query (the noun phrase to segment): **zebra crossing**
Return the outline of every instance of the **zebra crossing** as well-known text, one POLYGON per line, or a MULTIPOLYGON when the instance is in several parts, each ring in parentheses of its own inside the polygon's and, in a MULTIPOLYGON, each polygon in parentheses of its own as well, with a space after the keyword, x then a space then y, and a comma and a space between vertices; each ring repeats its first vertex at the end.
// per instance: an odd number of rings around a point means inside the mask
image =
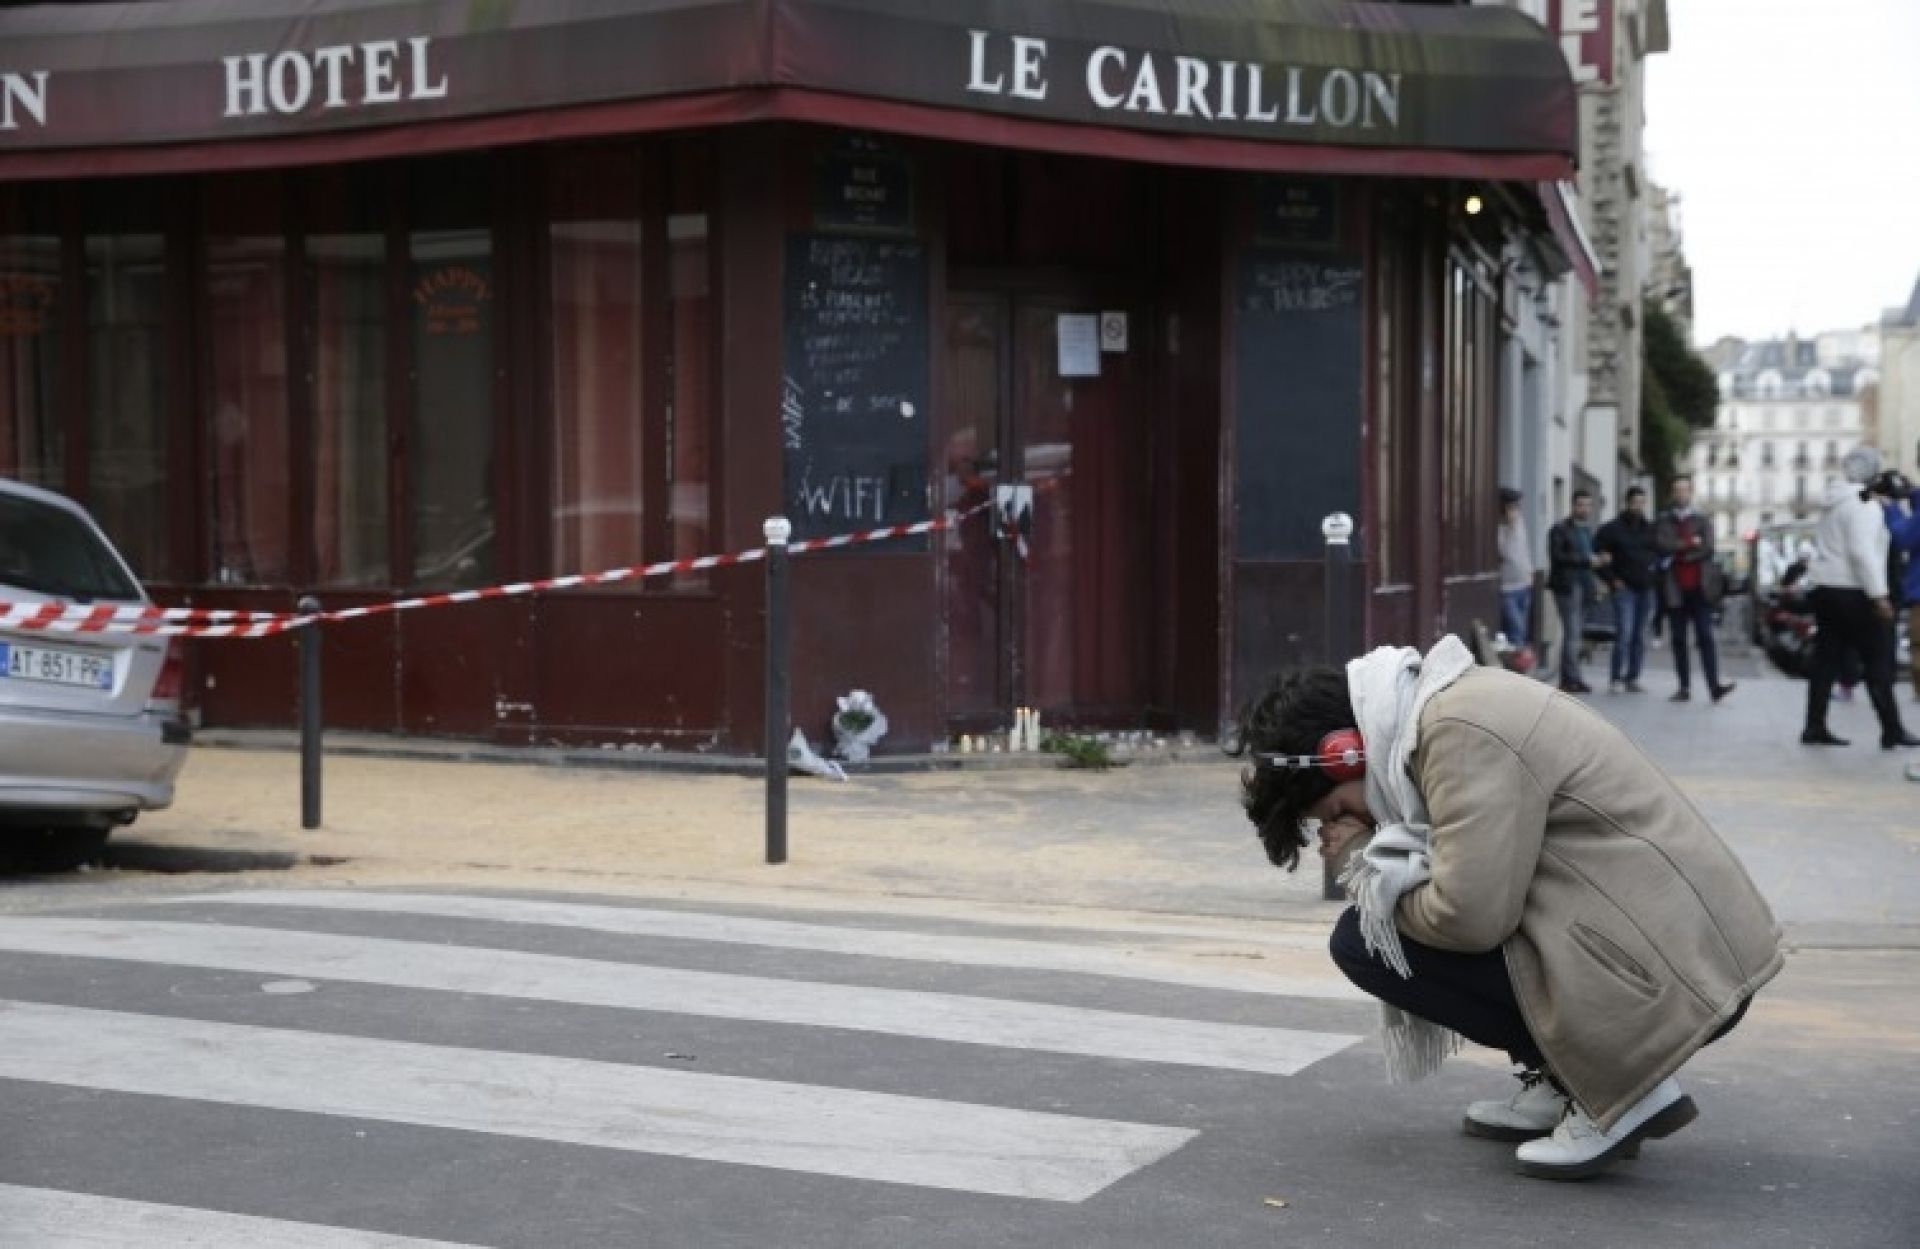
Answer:
MULTIPOLYGON (((12 1148, 0 1156, 0 1246, 350 1246, 596 1244, 625 1216, 658 1233, 663 1203, 684 1220, 705 1190, 765 1192, 786 1184, 836 1208, 898 1205, 904 1193, 1017 1202, 1024 1208, 1081 1206, 1178 1158, 1207 1132, 1194 1090, 1285 1099, 1288 1079, 1356 1044, 1364 1016, 1329 976, 1199 968, 1122 943, 944 931, 857 916, 840 923, 622 903, 486 895, 293 890, 173 898, 89 915, 31 915, 0 919, 0 1111, 12 1148), (535 1168, 622 1176, 613 1199, 546 1211, 516 1200, 505 1217, 455 1219, 443 1229, 403 1191, 384 1193, 371 1157, 383 1149, 467 1172, 482 1155, 535 1168), (244 1139, 256 1152, 239 1168, 284 1188, 288 1163, 331 1177, 324 1202, 303 1186, 277 1206, 189 1156, 180 1157, 179 1200, 156 1200, 175 1158, 138 1152, 139 1190, 114 1185, 116 1138, 97 1143, 103 1166, 53 1184, 16 1162, 33 1158, 37 1121, 53 1145, 122 1121, 143 1141, 190 1135, 223 1152, 244 1139), (709 1057, 663 1048, 691 1037, 709 1057), (371 1185, 345 1181, 373 1166, 371 1185)), ((527 1179, 506 1170, 471 1181, 508 1190, 527 1179)))

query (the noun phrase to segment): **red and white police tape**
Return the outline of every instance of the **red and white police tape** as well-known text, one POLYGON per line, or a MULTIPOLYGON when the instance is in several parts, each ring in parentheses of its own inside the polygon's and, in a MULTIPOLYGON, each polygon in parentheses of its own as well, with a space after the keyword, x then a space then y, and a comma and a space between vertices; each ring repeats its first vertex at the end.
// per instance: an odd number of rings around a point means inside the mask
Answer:
MULTIPOLYGON (((0 602, 0 629, 72 634, 123 634, 223 638, 268 637, 317 624, 340 622, 387 614, 708 570, 762 560, 767 550, 761 547, 737 552, 513 583, 472 590, 442 592, 372 605, 304 615, 239 610, 147 607, 95 607, 49 603, 0 602)), ((984 501, 961 512, 949 512, 937 519, 790 543, 787 550, 794 555, 899 539, 954 528, 992 505, 984 501)))

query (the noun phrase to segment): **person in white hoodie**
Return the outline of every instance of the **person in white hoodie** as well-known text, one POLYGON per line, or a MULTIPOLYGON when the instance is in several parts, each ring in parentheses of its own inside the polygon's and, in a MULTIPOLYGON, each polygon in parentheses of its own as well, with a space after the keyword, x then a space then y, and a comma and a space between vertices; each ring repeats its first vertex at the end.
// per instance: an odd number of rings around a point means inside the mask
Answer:
POLYGON ((1830 731, 1826 718, 1833 686, 1848 652, 1859 657, 1871 701, 1880 720, 1881 744, 1886 749, 1920 746, 1920 740, 1903 727, 1893 692, 1893 611, 1887 580, 1889 535, 1880 509, 1869 501, 1863 487, 1881 472, 1880 455, 1871 447, 1858 447, 1844 458, 1845 480, 1830 484, 1816 534, 1816 552, 1807 574, 1814 587, 1809 597, 1816 621, 1815 649, 1810 663, 1805 720, 1800 742, 1807 745, 1840 746, 1850 744, 1830 731))

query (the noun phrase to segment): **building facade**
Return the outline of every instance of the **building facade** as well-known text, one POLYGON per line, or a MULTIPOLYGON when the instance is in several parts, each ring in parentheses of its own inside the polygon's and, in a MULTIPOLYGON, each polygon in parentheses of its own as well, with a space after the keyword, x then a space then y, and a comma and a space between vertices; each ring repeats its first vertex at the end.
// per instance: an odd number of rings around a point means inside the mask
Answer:
MULTIPOLYGON (((1499 11, 1370 4, 1357 24, 1319 4, 1059 3, 1017 17, 988 0, 871 6, 776 0, 476 9, 450 0, 315 6, 305 19, 188 0, 0 11, 10 129, 0 132, 0 473, 60 488, 90 506, 168 604, 284 611, 308 593, 333 608, 758 547, 768 515, 817 538, 959 514, 936 535, 805 557, 794 573, 795 708, 816 737, 840 691, 874 690, 903 749, 1006 722, 1013 706, 1042 706, 1053 723, 1218 729, 1275 668, 1326 654, 1321 517, 1342 510, 1360 521, 1352 638, 1417 643, 1497 617, 1493 508, 1499 447, 1502 251, 1513 237, 1565 233, 1540 189, 1572 175, 1576 103, 1563 59, 1540 27, 1499 11)), ((630 741, 739 752, 761 741, 763 582, 752 564, 636 583, 376 616, 325 630, 330 725, 520 742, 630 741)), ((195 643, 193 699, 210 725, 285 724, 293 707, 294 648, 284 640, 195 643)))
POLYGON ((1920 480, 1920 279, 1916 280, 1911 296, 1904 307, 1887 310, 1879 328, 1882 378, 1879 396, 1878 444, 1890 463, 1915 480, 1920 480))
POLYGON ((1695 479, 1696 506, 1712 516, 1718 533, 1743 534, 1763 526, 1818 517, 1828 484, 1840 478, 1844 454, 1868 438, 1868 416, 1879 379, 1875 352, 1852 330, 1805 340, 1793 336, 1753 343, 1726 342, 1718 346, 1720 400, 1713 429, 1695 434, 1688 463, 1695 479))
MULTIPOLYGON (((1643 146, 1646 59, 1670 48, 1665 0, 1479 0, 1518 10, 1544 26, 1562 49, 1580 96, 1579 177, 1558 190, 1573 241, 1561 263, 1542 263, 1530 241, 1516 244, 1503 262, 1509 275, 1507 398, 1504 408, 1501 479, 1523 493, 1522 509, 1538 569, 1546 568, 1546 532, 1568 513, 1575 490, 1592 492, 1603 515, 1617 507, 1626 484, 1637 478, 1642 302, 1658 285, 1677 281, 1661 266, 1684 265, 1676 229, 1671 240, 1657 238, 1665 205, 1646 176, 1643 146)), ((1562 627, 1552 612, 1537 609, 1547 596, 1536 594, 1537 636, 1557 645, 1562 627)))

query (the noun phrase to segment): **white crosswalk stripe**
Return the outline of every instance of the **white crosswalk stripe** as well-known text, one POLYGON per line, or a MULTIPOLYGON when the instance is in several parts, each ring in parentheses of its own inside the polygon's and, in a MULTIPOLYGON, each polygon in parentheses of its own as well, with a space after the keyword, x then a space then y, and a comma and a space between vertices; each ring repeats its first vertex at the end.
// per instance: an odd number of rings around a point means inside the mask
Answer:
MULTIPOLYGON (((576 929, 625 935, 771 947, 929 963, 1094 975, 1217 990, 1301 998, 1360 1001, 1366 996, 1338 974, 1263 974, 1264 968, 1240 967, 1228 972, 1198 967, 1145 950, 1017 938, 910 932, 894 928, 851 927, 697 912, 490 896, 306 890, 222 892, 169 899, 176 904, 211 904, 242 907, 279 907, 452 918, 576 929)), ((1261 944, 1285 948, 1305 963, 1326 966, 1324 937, 1263 935, 1261 944)))
MULTIPOLYGON (((1192 967, 1128 944, 915 931, 542 899, 344 891, 228 894, 165 900, 219 908, 190 920, 22 916, 0 919, 0 954, 99 961, 91 972, 58 983, 91 985, 78 1000, 30 1001, 50 974, 48 963, 1 964, 18 987, 0 993, 0 1081, 146 1098, 139 1114, 168 1117, 183 1103, 456 1133, 1049 1203, 1080 1203, 1190 1144, 1199 1132, 1165 1109, 1137 1116, 1060 1114, 1056 1098, 1020 1106, 1004 1089, 975 1101, 863 1090, 860 1063, 838 1064, 821 1084, 607 1060, 520 1051, 485 1028, 492 1013, 533 1003, 869 1034, 883 1047, 911 1040, 1186 1068, 1190 1071, 1289 1076, 1358 1042, 1355 1035, 966 995, 653 965, 645 940, 699 942, 723 962, 728 949, 760 947, 982 969, 1101 976, 1119 998, 1126 982, 1260 993, 1236 1007, 1281 1013, 1280 995, 1332 999, 1323 978, 1302 977, 1300 994, 1277 994, 1290 979, 1192 967), (429 1042, 378 1034, 346 1035, 314 1026, 297 999, 275 1009, 270 1025, 122 1010, 102 964, 268 976, 265 993, 291 982, 375 987, 420 995, 419 1015, 433 1015, 433 994, 463 995, 461 1023, 429 1042), (503 946, 531 927, 595 935, 594 958, 476 945, 475 927, 448 928, 435 920, 494 925, 503 946), (312 931, 294 925, 328 912, 360 912, 381 936, 312 931), (637 939, 632 949, 607 957, 608 937, 637 939), (272 916, 275 928, 223 921, 272 916)), ((313 1210, 271 1209, 268 1216, 0 1183, 0 1242, 44 1249, 277 1246, 305 1249, 462 1249, 474 1236, 429 1241, 313 1221, 313 1210)), ((13 1123, 9 1151, 32 1150, 32 1124, 13 1123)), ((837 974, 857 979, 864 964, 842 963, 837 974)))
POLYGON ((453 1242, 422 1239, 46 1189, 33 1189, 0 1184, 0 1243, 27 1249, 326 1249, 477 1249, 453 1242))
POLYGON ((10 1079, 395 1122, 1013 1197, 1079 1202, 1192 1139, 1194 1131, 577 1059, 480 1051, 22 1002, 0 1002, 0 1046, 10 1079))
POLYGON ((1289 1075, 1360 1040, 1355 1035, 1199 1021, 917 991, 861 987, 640 965, 505 950, 465 948, 398 940, 210 924, 26 917, 0 925, 0 950, 183 966, 743 1020, 835 1028, 1006 1048, 1289 1075))

